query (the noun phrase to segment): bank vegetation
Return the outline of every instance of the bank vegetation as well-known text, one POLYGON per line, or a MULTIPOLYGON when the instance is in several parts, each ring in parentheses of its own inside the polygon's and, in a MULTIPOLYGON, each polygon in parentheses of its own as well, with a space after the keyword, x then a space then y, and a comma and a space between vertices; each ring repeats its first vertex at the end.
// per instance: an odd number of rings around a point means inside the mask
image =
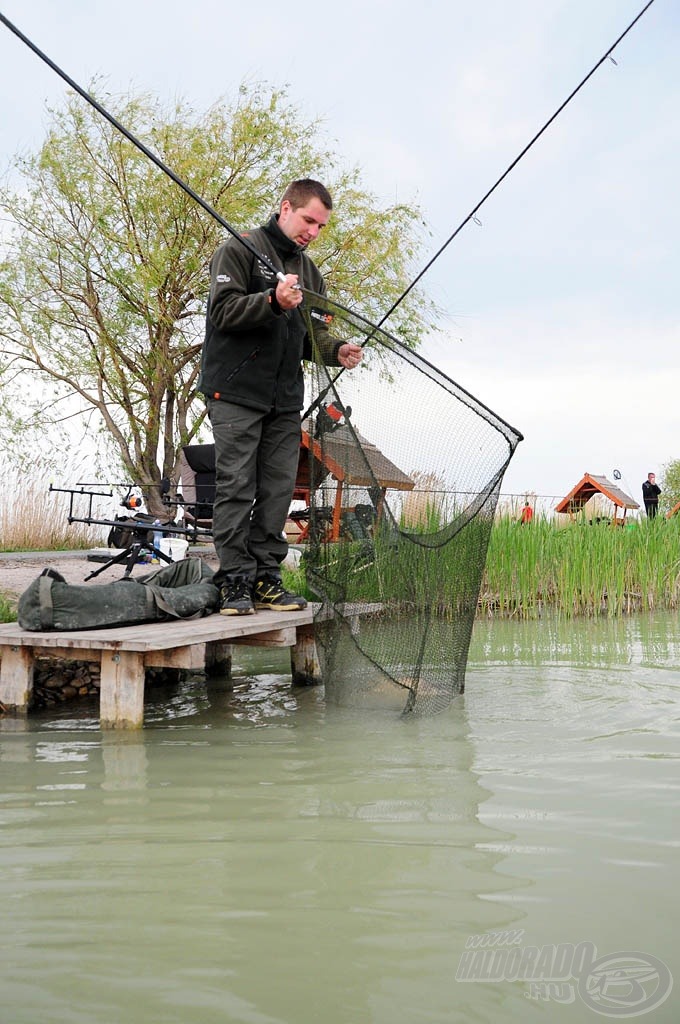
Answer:
MULTIPOLYGON (((680 607, 680 517, 632 520, 624 527, 581 519, 570 521, 537 517, 529 524, 521 524, 515 516, 497 516, 491 531, 478 603, 478 614, 530 619, 550 614, 565 616, 619 616, 660 609, 674 610, 680 607)), ((43 481, 26 481, 16 500, 5 499, 0 505, 0 548, 2 552, 81 550, 106 544, 106 528, 68 521, 66 496, 50 491, 43 481)), ((357 546, 362 558, 352 575, 362 584, 356 598, 372 601, 383 599, 390 580, 375 572, 375 559, 365 545, 357 546)), ((455 581, 465 569, 465 552, 455 540, 433 554, 440 566, 437 577, 455 581)), ((304 560, 298 571, 286 577, 290 586, 316 596, 306 588, 304 560)), ((445 593, 439 612, 455 615, 456 591, 452 586, 448 609, 445 593)), ((11 603, 3 595, 0 580, 0 619, 11 617, 11 603)), ((345 557, 356 558, 349 545, 345 557)))
POLYGON ((658 609, 675 610, 680 605, 680 517, 659 517, 653 520, 641 519, 622 527, 604 523, 592 523, 584 518, 565 523, 546 519, 536 519, 524 525, 511 518, 498 519, 492 529, 479 603, 479 612, 534 619, 551 610, 565 616, 621 615, 658 609))

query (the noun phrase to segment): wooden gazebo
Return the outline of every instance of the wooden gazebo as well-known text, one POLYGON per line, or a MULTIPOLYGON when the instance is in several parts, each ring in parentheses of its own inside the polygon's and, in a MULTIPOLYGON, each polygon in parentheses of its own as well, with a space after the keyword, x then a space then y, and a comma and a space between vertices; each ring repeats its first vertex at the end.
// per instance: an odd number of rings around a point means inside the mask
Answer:
POLYGON ((343 510, 343 492, 346 487, 367 488, 380 487, 383 499, 388 489, 412 491, 416 483, 392 462, 372 443, 367 440, 354 428, 354 433, 361 446, 359 450, 351 430, 344 424, 323 435, 322 441, 310 434, 310 425, 306 420, 302 426, 302 437, 297 477, 293 499, 302 501, 309 507, 312 489, 318 488, 329 476, 337 482, 328 539, 334 541, 339 540, 343 510))
POLYGON ((595 495, 599 493, 612 502, 614 509, 612 524, 617 525, 625 525, 626 511, 640 508, 639 504, 614 483, 608 480, 605 476, 601 476, 585 473, 583 477, 569 493, 566 497, 561 500, 555 508, 556 512, 569 514, 572 518, 583 510, 588 501, 595 495))

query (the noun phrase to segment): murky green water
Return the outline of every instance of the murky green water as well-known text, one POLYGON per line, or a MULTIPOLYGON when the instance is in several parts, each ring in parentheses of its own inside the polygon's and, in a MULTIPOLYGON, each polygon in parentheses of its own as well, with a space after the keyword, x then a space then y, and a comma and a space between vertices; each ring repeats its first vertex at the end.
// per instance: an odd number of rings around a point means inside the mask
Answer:
POLYGON ((675 1022, 680 1016, 679 886, 680 630, 676 616, 618 623, 477 623, 464 695, 443 715, 425 720, 326 706, 321 690, 289 691, 286 653, 239 652, 235 692, 195 682, 151 693, 144 732, 100 734, 94 712, 71 711, 0 722, 0 1019, 3 1024, 127 1024, 241 1022, 252 1024, 587 1021, 637 1014, 641 1020, 675 1022), (597 1010, 597 995, 583 999, 573 978, 548 990, 551 947, 592 943, 597 956, 635 950, 661 959, 675 976, 675 990, 649 1013, 628 984, 617 988, 625 1013, 597 1010), (506 956, 517 946, 534 966, 535 980, 494 980, 470 959, 481 944, 506 956))

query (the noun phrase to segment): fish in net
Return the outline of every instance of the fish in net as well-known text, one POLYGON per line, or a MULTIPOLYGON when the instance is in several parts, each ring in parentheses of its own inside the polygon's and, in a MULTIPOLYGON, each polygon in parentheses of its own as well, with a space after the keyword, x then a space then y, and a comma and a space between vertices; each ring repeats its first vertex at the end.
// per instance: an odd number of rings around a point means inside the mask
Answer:
POLYGON ((312 342, 321 325, 339 340, 362 343, 364 355, 361 367, 348 374, 313 362, 306 382, 309 402, 302 424, 302 443, 293 514, 302 528, 306 581, 317 602, 314 633, 328 700, 350 707, 391 707, 406 712, 431 713, 443 710, 463 691, 467 658, 490 534, 503 476, 522 435, 451 379, 388 332, 324 297, 306 291, 301 310, 312 342))

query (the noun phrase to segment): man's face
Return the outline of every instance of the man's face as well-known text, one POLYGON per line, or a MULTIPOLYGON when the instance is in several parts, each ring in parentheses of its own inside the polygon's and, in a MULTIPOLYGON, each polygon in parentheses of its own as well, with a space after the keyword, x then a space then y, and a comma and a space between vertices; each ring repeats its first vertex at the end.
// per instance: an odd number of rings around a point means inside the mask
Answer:
POLYGON ((651 473, 648 475, 648 479, 650 483, 654 483, 655 481, 655 474, 651 473))
POLYGON ((282 203, 278 221, 278 225, 286 236, 300 246, 305 247, 315 240, 321 230, 328 222, 331 213, 317 197, 312 197, 307 204, 294 210, 287 199, 282 203))

